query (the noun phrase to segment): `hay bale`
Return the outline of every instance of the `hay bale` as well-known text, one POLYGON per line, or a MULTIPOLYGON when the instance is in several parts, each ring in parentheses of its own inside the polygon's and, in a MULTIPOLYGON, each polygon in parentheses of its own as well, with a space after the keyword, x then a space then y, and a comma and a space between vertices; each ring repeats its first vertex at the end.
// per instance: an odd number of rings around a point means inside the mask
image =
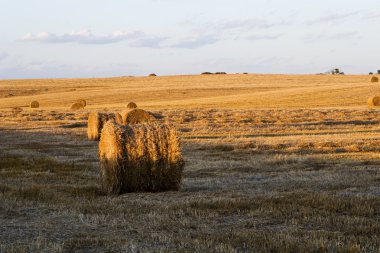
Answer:
POLYGON ((116 112, 114 112, 115 122, 118 124, 122 125, 123 123, 122 117, 120 113, 116 112))
POLYGON ((375 96, 368 99, 368 105, 371 106, 380 106, 380 98, 379 96, 375 96))
POLYGON ((144 110, 140 109, 134 109, 130 110, 127 110, 122 112, 122 116, 123 124, 125 125, 134 124, 138 124, 151 122, 155 121, 155 117, 150 113, 144 110))
POLYGON ((37 101, 33 101, 30 103, 30 107, 33 108, 39 108, 39 102, 37 101))
POLYGON ((184 164, 182 157, 180 145, 180 141, 174 128, 167 125, 149 124, 145 124, 129 126, 123 126, 116 124, 112 121, 108 121, 105 125, 102 131, 99 146, 100 174, 101 184, 104 191, 110 194, 119 194, 129 192, 154 192, 172 190, 178 190, 180 186, 184 164))
POLYGON ((87 135, 89 140, 99 140, 100 138, 101 132, 105 123, 109 120, 113 120, 118 124, 122 124, 122 118, 120 114, 116 112, 115 113, 111 113, 91 112, 88 118, 87 131, 87 135))
POLYGON ((76 111, 82 109, 84 109, 83 105, 79 103, 75 103, 73 104, 72 104, 70 108, 72 111, 76 111))
POLYGON ((370 81, 374 83, 375 82, 379 82, 379 78, 375 76, 372 76, 370 81))
POLYGON ((137 104, 133 102, 129 102, 127 106, 128 109, 133 109, 137 108, 137 104))
POLYGON ((78 103, 82 105, 84 109, 85 106, 86 108, 87 102, 86 104, 86 100, 81 98, 82 99, 78 99, 75 103, 78 103))
POLYGON ((131 110, 134 110, 132 109, 128 109, 124 110, 121 112, 122 122, 123 126, 125 124, 127 116, 131 110))

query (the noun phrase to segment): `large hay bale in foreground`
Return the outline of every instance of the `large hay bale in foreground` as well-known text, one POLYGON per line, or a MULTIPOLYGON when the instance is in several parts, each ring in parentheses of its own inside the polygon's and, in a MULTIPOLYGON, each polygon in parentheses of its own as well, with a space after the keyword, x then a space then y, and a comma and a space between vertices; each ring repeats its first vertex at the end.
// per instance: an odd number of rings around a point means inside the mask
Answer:
POLYGON ((140 192, 145 191, 154 192, 172 190, 178 190, 180 186, 184 164, 181 153, 180 142, 175 129, 167 125, 149 124, 145 124, 129 126, 121 126, 109 120, 103 128, 99 145, 100 175, 102 187, 104 191, 110 194, 119 194, 127 192, 140 192))
POLYGON ((79 99, 75 102, 80 104, 84 107, 82 108, 86 107, 87 103, 86 100, 81 98, 82 99, 79 99))
POLYGON ((380 106, 380 98, 379 96, 375 96, 368 99, 368 105, 371 106, 380 106))
POLYGON ((152 122, 156 120, 154 116, 148 112, 144 110, 140 109, 135 109, 131 110, 127 110, 122 112, 122 116, 123 122, 124 125, 135 124, 147 123, 152 122))
POLYGON ((30 105, 31 108, 39 108, 39 106, 40 106, 38 101, 32 101, 30 105))
POLYGON ((122 124, 122 118, 120 114, 116 112, 114 113, 109 113, 93 112, 89 114, 88 120, 87 135, 89 140, 99 140, 100 138, 101 132, 105 123, 109 120, 114 120, 117 124, 122 124))
POLYGON ((133 109, 137 108, 137 104, 133 102, 129 102, 127 106, 128 109, 133 109))
POLYGON ((379 82, 379 78, 375 76, 372 76, 370 81, 373 82, 379 82))
POLYGON ((70 108, 72 111, 76 111, 82 109, 84 109, 84 106, 80 103, 75 103, 73 104, 72 104, 70 108))

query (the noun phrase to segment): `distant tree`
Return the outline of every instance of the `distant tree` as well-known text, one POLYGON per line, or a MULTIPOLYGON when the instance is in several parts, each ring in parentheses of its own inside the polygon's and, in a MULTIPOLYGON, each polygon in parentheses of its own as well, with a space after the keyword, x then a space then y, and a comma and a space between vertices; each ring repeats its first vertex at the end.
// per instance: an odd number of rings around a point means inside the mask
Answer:
POLYGON ((327 72, 327 74, 336 75, 344 75, 345 73, 340 71, 340 69, 336 68, 333 69, 327 72))
POLYGON ((380 70, 377 70, 377 74, 379 74, 380 76, 380 70))
POLYGON ((369 75, 373 75, 373 72, 369 72, 369 75))

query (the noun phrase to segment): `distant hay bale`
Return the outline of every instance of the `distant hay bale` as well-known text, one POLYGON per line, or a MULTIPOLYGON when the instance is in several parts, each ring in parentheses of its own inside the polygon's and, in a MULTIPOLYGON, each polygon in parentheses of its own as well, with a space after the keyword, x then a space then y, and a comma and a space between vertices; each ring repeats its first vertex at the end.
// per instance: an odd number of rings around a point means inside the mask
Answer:
POLYGON ((82 99, 79 99, 75 102, 80 104, 84 107, 82 108, 86 107, 87 103, 86 104, 86 100, 81 98, 82 99))
POLYGON ((368 105, 371 106, 380 106, 380 98, 379 96, 375 96, 368 99, 368 105))
POLYGON ((375 76, 372 76, 370 81, 374 83, 375 82, 379 82, 379 78, 375 76))
POLYGON ((152 122, 156 120, 156 118, 150 113, 144 110, 140 109, 134 109, 130 110, 127 110, 122 112, 122 116, 123 124, 125 125, 134 124, 138 124, 152 122))
POLYGON ((137 104, 133 102, 129 102, 127 106, 128 109, 133 109, 137 108, 137 104))
POLYGON ((182 157, 180 145, 180 141, 174 128, 167 125, 149 124, 145 124, 129 126, 120 126, 112 121, 108 121, 103 128, 99 145, 100 175, 102 189, 109 194, 120 194, 128 192, 155 192, 173 190, 178 190, 180 186, 184 164, 182 157))
POLYGON ((75 103, 73 104, 72 104, 70 108, 72 111, 76 111, 82 109, 84 109, 84 106, 80 103, 75 103))
POLYGON ((111 113, 91 112, 88 118, 87 131, 87 135, 89 140, 98 140, 100 139, 101 131, 105 123, 109 120, 114 120, 117 124, 122 124, 122 119, 120 114, 116 112, 115 113, 111 113))
POLYGON ((30 105, 31 108, 39 108, 39 106, 40 106, 38 101, 32 101, 30 105))

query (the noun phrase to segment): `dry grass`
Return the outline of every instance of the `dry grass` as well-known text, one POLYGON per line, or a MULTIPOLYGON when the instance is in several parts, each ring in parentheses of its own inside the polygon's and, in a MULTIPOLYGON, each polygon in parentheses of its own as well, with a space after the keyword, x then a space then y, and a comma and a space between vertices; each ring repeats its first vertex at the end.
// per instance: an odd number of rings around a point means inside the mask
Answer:
POLYGON ((0 95, 0 252, 286 252, 378 252, 380 247, 379 196, 380 111, 375 107, 369 108, 364 101, 379 92, 377 87, 368 82, 368 76, 312 76, 266 75, 201 75, 193 76, 60 80, 36 80, 0 81, 0 85, 7 96, 0 95), (173 125, 181 138, 183 159, 186 163, 180 190, 156 193, 128 193, 117 197, 104 195, 99 186, 98 143, 86 139, 87 110, 69 112, 71 97, 80 96, 98 103, 88 106, 91 110, 107 108, 111 111, 124 109, 126 101, 137 100, 143 108, 166 117, 156 121, 173 125), (30 109, 28 104, 32 97, 43 104, 43 109, 30 109))
POLYGON ((48 110, 57 110, 64 107, 70 107, 73 97, 82 97, 97 103, 86 106, 86 108, 100 110, 106 107, 113 109, 120 109, 125 107, 125 101, 139 101, 139 107, 149 110, 155 110, 168 108, 177 109, 190 108, 261 108, 332 107, 354 107, 365 108, 367 98, 380 91, 369 82, 368 75, 356 76, 346 75, 342 76, 320 75, 255 75, 251 74, 231 75, 222 75, 172 76, 160 76, 156 78, 144 77, 127 77, 100 79, 66 79, 44 80, 14 80, 0 81, 0 86, 5 95, 12 92, 13 96, 0 99, 0 108, 20 107, 28 105, 31 96, 40 102, 48 110))
POLYGON ((122 118, 120 114, 116 112, 114 113, 113 113, 91 112, 88 117, 87 130, 87 136, 89 140, 99 140, 101 135, 101 132, 105 123, 109 120, 113 120, 114 121, 118 124, 122 124, 122 118))
POLYGON ((153 191, 151 192, 174 190, 178 190, 180 186, 184 164, 181 153, 180 142, 175 129, 166 125, 153 124, 149 125, 120 126, 111 121, 107 122, 102 131, 102 135, 99 146, 100 173, 103 189, 106 193, 117 194, 128 192, 153 191))

